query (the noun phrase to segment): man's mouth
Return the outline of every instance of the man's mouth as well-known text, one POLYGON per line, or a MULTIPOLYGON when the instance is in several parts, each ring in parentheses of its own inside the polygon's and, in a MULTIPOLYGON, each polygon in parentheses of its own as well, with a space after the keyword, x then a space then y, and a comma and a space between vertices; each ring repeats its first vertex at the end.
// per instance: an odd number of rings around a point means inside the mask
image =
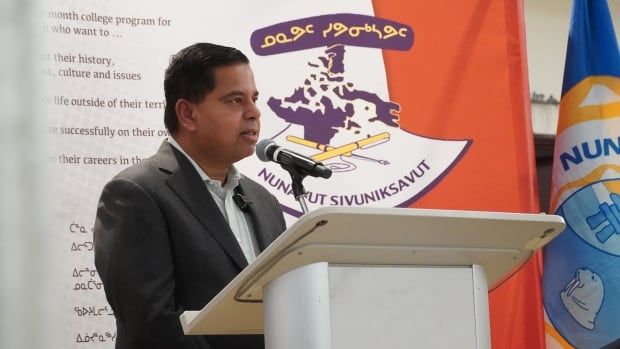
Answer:
POLYGON ((246 130, 240 133, 243 135, 245 135, 256 136, 258 134, 258 130, 254 129, 248 129, 250 130, 246 130))

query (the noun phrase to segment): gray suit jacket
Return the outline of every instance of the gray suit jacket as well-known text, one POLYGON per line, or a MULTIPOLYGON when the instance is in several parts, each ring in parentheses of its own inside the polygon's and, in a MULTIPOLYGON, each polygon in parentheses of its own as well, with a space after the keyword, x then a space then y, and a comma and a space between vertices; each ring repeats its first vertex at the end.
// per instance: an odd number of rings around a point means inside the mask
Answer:
MULTIPOLYGON (((154 156, 121 172, 104 187, 98 206, 94 235, 95 253, 95 265, 104 284, 107 299, 114 311, 117 322, 116 348, 227 348, 264 348, 262 336, 183 336, 179 316, 184 310, 200 310, 248 264, 244 255, 225 219, 195 169, 184 156, 165 141, 154 156)), ((277 200, 260 185, 242 176, 240 183, 241 190, 251 203, 249 212, 260 250, 265 249, 285 228, 285 222, 277 200)))

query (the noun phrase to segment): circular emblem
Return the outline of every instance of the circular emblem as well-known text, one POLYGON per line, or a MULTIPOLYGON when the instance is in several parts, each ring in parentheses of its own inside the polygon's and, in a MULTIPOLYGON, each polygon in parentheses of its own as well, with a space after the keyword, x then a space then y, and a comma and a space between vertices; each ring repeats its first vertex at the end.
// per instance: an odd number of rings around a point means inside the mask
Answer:
POLYGON ((620 289, 620 279, 616 276, 620 268, 620 196, 615 193, 620 192, 620 180, 615 179, 596 182, 584 187, 572 195, 561 205, 556 213, 563 216, 568 224, 565 231, 547 246, 544 253, 543 293, 546 312, 553 325, 563 337, 575 347, 600 347, 615 340, 617 336, 618 321, 617 314, 620 314, 620 301, 614 293, 605 290, 620 289))

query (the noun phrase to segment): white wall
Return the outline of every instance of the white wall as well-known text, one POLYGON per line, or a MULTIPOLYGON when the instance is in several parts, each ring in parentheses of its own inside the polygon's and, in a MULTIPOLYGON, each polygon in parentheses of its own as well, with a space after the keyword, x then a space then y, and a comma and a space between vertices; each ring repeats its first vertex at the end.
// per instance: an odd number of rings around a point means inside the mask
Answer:
MULTIPOLYGON (((525 16, 530 92, 544 94, 546 98, 551 95, 559 101, 561 93, 562 81, 572 2, 568 0, 525 0, 525 16)), ((555 134, 557 119, 557 105, 547 104, 532 104, 532 111, 534 133, 555 134)), ((620 37, 620 0, 609 0, 608 2, 617 37, 620 37)))

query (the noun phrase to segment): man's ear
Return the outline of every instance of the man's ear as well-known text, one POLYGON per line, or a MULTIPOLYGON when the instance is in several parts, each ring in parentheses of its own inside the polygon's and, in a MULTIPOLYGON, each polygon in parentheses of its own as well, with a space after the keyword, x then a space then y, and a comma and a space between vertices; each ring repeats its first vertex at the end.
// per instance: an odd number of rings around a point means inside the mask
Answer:
POLYGON ((191 132, 196 130, 196 121, 194 117, 193 109, 194 107, 193 103, 183 98, 179 98, 176 102, 175 106, 175 110, 179 124, 179 127, 191 132))

